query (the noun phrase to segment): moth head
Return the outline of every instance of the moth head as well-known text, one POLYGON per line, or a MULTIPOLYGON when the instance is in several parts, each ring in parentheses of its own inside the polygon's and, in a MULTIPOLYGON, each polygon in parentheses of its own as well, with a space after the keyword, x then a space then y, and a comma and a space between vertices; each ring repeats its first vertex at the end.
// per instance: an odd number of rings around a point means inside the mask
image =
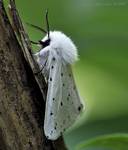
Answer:
POLYGON ((39 40, 39 44, 40 44, 42 48, 44 48, 50 45, 50 40, 51 42, 50 38, 46 39, 45 41, 39 40))

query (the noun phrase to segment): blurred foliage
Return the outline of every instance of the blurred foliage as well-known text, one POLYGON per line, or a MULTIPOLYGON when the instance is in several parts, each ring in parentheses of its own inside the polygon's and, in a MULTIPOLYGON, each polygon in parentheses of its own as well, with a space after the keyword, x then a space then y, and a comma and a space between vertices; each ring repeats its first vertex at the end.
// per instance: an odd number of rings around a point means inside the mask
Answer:
MULTIPOLYGON (((16 3, 23 21, 24 23, 27 22, 41 26, 45 29, 45 11, 48 7, 49 11, 49 17, 51 30, 61 30, 66 34, 70 36, 77 46, 79 51, 80 61, 73 66, 75 76, 78 87, 81 94, 82 99, 86 102, 86 110, 78 122, 79 126, 78 126, 71 132, 67 132, 65 139, 69 149, 74 150, 74 147, 80 142, 95 136, 107 133, 120 132, 128 132, 128 123, 127 119, 128 113, 128 48, 128 0, 67 0, 63 1, 57 0, 52 1, 48 0, 40 1, 42 0, 17 0, 16 3)), ((26 26, 26 30, 28 31, 30 37, 33 41, 37 41, 43 37, 42 33, 36 31, 31 28, 26 26)), ((7 3, 7 0, 4 1, 7 3)))
POLYGON ((104 150, 102 149, 109 150, 127 150, 128 148, 128 134, 110 134, 112 135, 107 135, 98 137, 85 142, 81 144, 77 147, 77 150, 89 150, 89 148, 94 147, 99 149, 97 150, 104 150))

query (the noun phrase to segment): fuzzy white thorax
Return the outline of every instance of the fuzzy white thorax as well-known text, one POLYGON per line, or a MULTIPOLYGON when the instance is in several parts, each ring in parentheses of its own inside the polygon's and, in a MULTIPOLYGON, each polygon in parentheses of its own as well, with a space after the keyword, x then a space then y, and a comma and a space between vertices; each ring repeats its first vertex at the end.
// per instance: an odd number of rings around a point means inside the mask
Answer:
MULTIPOLYGON (((76 61, 77 61, 78 58, 77 49, 72 40, 63 33, 59 31, 50 31, 50 42, 49 46, 48 46, 44 48, 40 51, 40 56, 42 52, 43 54, 45 50, 46 51, 49 51, 53 57, 54 55, 59 55, 60 59, 63 59, 61 60, 67 63, 72 64, 76 61)), ((46 41, 48 39, 48 35, 46 35, 42 40, 42 41, 46 41)))

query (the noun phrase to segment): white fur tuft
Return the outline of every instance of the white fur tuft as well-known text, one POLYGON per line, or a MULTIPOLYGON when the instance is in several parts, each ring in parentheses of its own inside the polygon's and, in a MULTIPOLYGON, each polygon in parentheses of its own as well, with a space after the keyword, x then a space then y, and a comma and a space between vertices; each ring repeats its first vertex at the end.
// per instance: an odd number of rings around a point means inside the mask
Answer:
MULTIPOLYGON (((77 49, 72 40, 63 33, 59 31, 50 31, 50 45, 45 48, 44 49, 46 49, 50 51, 51 51, 52 55, 53 54, 57 53, 60 57, 62 60, 63 61, 70 64, 75 63, 73 62, 77 61, 78 58, 77 49)), ((48 38, 47 34, 42 40, 42 41, 46 41, 48 38)), ((42 50, 43 52, 43 48, 42 50)))

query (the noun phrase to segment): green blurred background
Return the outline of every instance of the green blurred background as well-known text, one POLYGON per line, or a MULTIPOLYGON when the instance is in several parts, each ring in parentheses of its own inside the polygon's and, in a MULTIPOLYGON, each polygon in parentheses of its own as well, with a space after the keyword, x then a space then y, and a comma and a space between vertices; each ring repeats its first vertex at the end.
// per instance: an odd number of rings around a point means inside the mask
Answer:
MULTIPOLYGON (((74 150, 77 145, 84 140, 89 139, 98 135, 102 135, 108 133, 123 133, 128 133, 128 64, 128 0, 59 0, 53 0, 55 1, 47 0, 16 0, 17 7, 24 23, 27 22, 41 26, 45 29, 45 11, 48 7, 49 11, 49 17, 51 30, 61 30, 66 34, 70 36, 77 46, 79 51, 80 61, 76 63, 73 67, 75 77, 81 96, 85 103, 85 110, 79 119, 74 127, 64 135, 67 146, 70 150, 74 150)), ((31 28, 26 26, 26 30, 28 31, 30 38, 34 41, 40 40, 43 36, 41 33, 31 28)))

